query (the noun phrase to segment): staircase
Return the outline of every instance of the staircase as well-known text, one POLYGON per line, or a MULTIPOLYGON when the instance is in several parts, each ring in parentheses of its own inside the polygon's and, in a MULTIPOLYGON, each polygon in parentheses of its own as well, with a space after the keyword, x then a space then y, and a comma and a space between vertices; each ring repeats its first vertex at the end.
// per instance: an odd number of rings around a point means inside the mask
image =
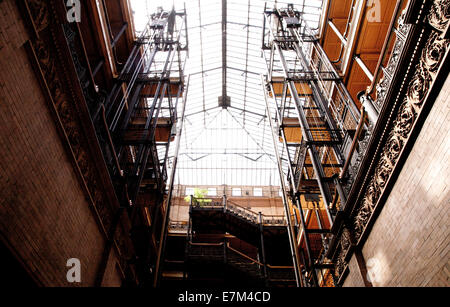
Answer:
POLYGON ((241 283, 244 279, 249 286, 291 287, 295 287, 295 277, 293 267, 289 266, 276 266, 266 265, 267 278, 264 274, 264 264, 227 245, 225 249, 223 243, 219 244, 205 244, 188 242, 186 253, 186 259, 187 267, 198 268, 198 266, 206 268, 215 268, 209 271, 210 275, 219 275, 216 270, 222 265, 224 265, 225 275, 232 276, 235 278, 239 278, 241 283))
MULTIPOLYGON (((227 214, 231 215, 255 226, 260 224, 259 218, 259 214, 249 209, 243 207, 233 202, 228 200, 225 204, 221 201, 201 202, 201 199, 193 199, 193 202, 191 206, 191 212, 196 211, 205 211, 207 210, 219 212, 222 211, 227 214)), ((262 214, 262 223, 267 226, 286 226, 286 222, 283 215, 266 215, 262 214)))
MULTIPOLYGON (((225 212, 230 215, 232 215, 238 218, 243 219, 248 223, 256 226, 260 224, 259 218, 259 214, 253 211, 238 205, 230 201, 228 201, 225 208, 225 212)), ((270 215, 261 215, 262 223, 266 226, 287 226, 284 216, 270 215)))
POLYGON ((227 247, 227 264, 239 271, 243 273, 252 279, 262 282, 264 281, 263 264, 251 258, 228 246, 227 247))
POLYGON ((284 216, 278 215, 263 215, 238 205, 230 201, 225 202, 219 201, 214 201, 207 203, 193 200, 190 210, 190 216, 192 220, 192 230, 197 233, 229 233, 255 246, 259 246, 261 242, 261 227, 262 225, 265 243, 268 245, 276 245, 287 238, 287 224, 284 216))
POLYGON ((267 286, 272 287, 296 287, 296 282, 295 275, 294 271, 292 267, 282 267, 270 266, 269 264, 268 269, 268 275, 267 286))
POLYGON ((191 225, 188 230, 189 236, 186 252, 186 267, 197 277, 199 273, 207 279, 209 275, 216 276, 222 276, 226 280, 234 282, 239 281, 252 286, 295 286, 295 278, 290 256, 287 231, 287 223, 283 215, 264 215, 243 207, 225 198, 221 200, 192 198, 190 209, 191 225), (207 234, 226 234, 226 232, 259 249, 259 256, 265 256, 266 263, 279 264, 286 266, 275 266, 267 265, 233 248, 227 243, 193 243, 192 238, 198 235, 207 234), (263 246, 266 252, 261 251, 263 246))

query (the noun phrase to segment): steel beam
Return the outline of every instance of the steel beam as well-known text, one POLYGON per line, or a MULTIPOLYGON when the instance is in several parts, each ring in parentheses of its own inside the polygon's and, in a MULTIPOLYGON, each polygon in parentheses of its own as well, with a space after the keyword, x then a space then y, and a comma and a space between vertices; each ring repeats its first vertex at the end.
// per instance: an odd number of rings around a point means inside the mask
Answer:
MULTIPOLYGON (((309 143, 314 141, 310 129, 306 116, 302 107, 302 101, 301 103, 294 81, 289 81, 287 83, 292 97, 294 98, 298 118, 301 126, 302 134, 307 144, 308 151, 313 165, 314 170, 322 195, 324 203, 327 209, 328 214, 328 218, 331 225, 333 221, 329 208, 332 200, 331 193, 328 186, 323 180, 325 176, 323 169, 319 160, 317 151, 314 145, 308 144, 309 143)), ((287 65, 283 53, 281 49, 277 43, 275 43, 275 48, 279 55, 281 60, 282 65, 285 78, 289 80, 289 76, 287 65)))
POLYGON ((275 133, 275 125, 272 118, 270 111, 269 102, 267 98, 266 90, 264 87, 265 84, 263 76, 261 76, 261 80, 263 88, 266 107, 266 112, 268 116, 273 142, 274 150, 277 162, 278 169, 282 191, 282 198, 285 212, 285 216, 287 221, 287 227, 290 246, 292 259, 294 265, 297 288, 300 286, 300 279, 301 273, 299 269, 299 256, 295 238, 294 233, 294 229, 292 225, 289 204, 286 191, 286 185, 284 176, 283 171, 281 159, 278 149, 277 143, 278 141, 278 137, 275 133))
MULTIPOLYGON (((313 280, 317 286, 317 277, 315 272, 313 268, 312 251, 310 245, 309 238, 307 232, 307 228, 304 215, 301 204, 300 200, 296 196, 298 191, 297 186, 295 182, 295 174, 291 163, 289 163, 288 168, 288 179, 293 190, 291 195, 293 195, 292 200, 296 205, 299 210, 301 226, 303 230, 303 236, 305 243, 307 254, 309 261, 308 265, 313 275, 313 280)), ((287 161, 292 161, 290 153, 287 146, 286 137, 283 129, 279 129, 279 132, 283 141, 284 148, 286 148, 287 161)), ((272 128, 272 118, 268 104, 267 90, 264 90, 264 95, 266 103, 267 112, 269 115, 269 119, 272 128)), ((274 97, 277 112, 276 113, 275 118, 279 123, 280 119, 281 113, 275 98, 274 97)), ((274 139, 275 152, 279 152, 276 145, 277 140, 274 139)), ((270 83, 271 90, 274 96, 273 84, 270 83)), ((264 87, 264 82, 263 77, 261 79, 264 87)), ((286 186, 282 186, 283 191, 286 186)), ((283 169, 280 169, 281 174, 283 169)))
POLYGON ((168 188, 167 204, 162 224, 162 229, 158 251, 154 277, 153 284, 154 287, 158 286, 161 274, 161 259, 164 259, 165 248, 168 230, 168 219, 170 214, 171 204, 173 192, 174 182, 176 171, 180 146, 180 142, 182 135, 185 116, 185 112, 186 108, 188 90, 189 86, 190 76, 187 77, 187 78, 184 96, 183 101, 183 105, 175 142, 175 150, 172 167, 170 180, 168 188))

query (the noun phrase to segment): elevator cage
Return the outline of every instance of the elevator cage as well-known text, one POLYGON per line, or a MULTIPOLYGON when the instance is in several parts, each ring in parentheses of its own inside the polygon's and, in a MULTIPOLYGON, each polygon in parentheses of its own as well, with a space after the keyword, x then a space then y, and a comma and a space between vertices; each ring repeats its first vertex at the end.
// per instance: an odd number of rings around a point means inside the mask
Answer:
POLYGON ((317 40, 317 33, 309 29, 300 12, 290 5, 285 8, 266 9, 264 14, 262 50, 267 69, 265 74, 261 76, 267 111, 272 132, 274 147, 278 163, 286 215, 288 218, 291 249, 298 281, 303 286, 316 286, 334 284, 331 262, 325 255, 331 238, 331 228, 338 212, 346 201, 341 187, 342 171, 351 150, 351 144, 360 123, 361 114, 342 81, 317 40))

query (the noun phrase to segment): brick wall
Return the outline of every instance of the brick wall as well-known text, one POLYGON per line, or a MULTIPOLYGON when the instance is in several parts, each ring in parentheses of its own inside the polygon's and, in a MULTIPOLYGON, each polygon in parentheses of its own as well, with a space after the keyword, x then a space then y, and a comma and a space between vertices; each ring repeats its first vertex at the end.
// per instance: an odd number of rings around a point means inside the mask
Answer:
MULTIPOLYGON (((76 175, 75 171, 56 128, 55 122, 29 61, 23 43, 29 39, 14 0, 0 1, 0 171, 0 232, 2 240, 13 249, 19 259, 40 284, 47 286, 84 286, 93 285, 105 243, 76 175), (81 284, 69 284, 66 280, 66 260, 73 257, 81 260, 81 284)), ((110 260, 104 282, 109 285, 121 285, 116 273, 110 273, 110 268, 115 262, 114 258, 110 260)))
MULTIPOLYGON (((449 223, 450 191, 450 76, 446 81, 444 86, 430 113, 389 197, 369 236, 363 248, 363 254, 368 266, 372 271, 371 275, 374 286, 450 286, 450 238, 449 223)), ((350 273, 344 285, 351 286, 359 272, 355 269, 350 268, 350 273)))

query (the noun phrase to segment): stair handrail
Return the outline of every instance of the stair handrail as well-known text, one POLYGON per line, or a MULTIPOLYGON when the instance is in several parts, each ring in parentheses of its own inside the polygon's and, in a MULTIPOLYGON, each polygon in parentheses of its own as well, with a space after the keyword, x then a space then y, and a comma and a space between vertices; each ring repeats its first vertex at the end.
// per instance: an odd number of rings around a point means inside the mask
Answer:
POLYGON ((188 229, 188 221, 173 220, 169 220, 169 229, 176 230, 180 230, 187 231, 188 229))
MULTIPOLYGON (((252 210, 244 207, 233 201, 226 199, 225 205, 223 201, 218 201, 212 198, 197 198, 193 197, 192 206, 193 208, 208 207, 226 208, 225 209, 238 215, 248 219, 256 224, 259 224, 259 213, 252 210), (208 202, 198 202, 198 200, 211 200, 208 202)), ((263 218, 263 224, 276 225, 285 225, 286 223, 283 215, 271 215, 261 214, 263 218), (271 220, 274 221, 280 221, 275 223, 271 222, 267 222, 271 220)))
POLYGON ((195 246, 223 246, 224 243, 223 242, 219 243, 198 243, 188 242, 190 245, 195 246))
MULTIPOLYGON (((227 250, 228 249, 251 261, 253 263, 257 264, 261 266, 264 266, 264 264, 255 259, 254 259, 247 255, 231 247, 228 242, 227 246, 227 250)), ((292 266, 279 266, 266 264, 267 267, 271 269, 294 269, 294 267, 292 266)))
POLYGON ((236 213, 244 217, 249 217, 249 219, 256 223, 258 223, 258 220, 259 214, 251 210, 239 205, 232 201, 228 200, 227 201, 227 208, 228 210, 236 213), (239 212, 235 212, 233 209, 234 206, 237 210, 241 210, 248 214, 239 214, 239 212), (230 205, 231 203, 231 207, 230 205))
POLYGON ((200 197, 192 197, 192 207, 223 207, 222 201, 218 201, 213 199, 214 198, 200 197), (219 204, 220 202, 220 206, 219 204))
POLYGON ((267 264, 267 267, 270 269, 294 269, 294 267, 292 266, 275 266, 267 264))
POLYGON ((257 260, 252 258, 237 250, 231 247, 228 242, 227 246, 227 250, 228 249, 232 251, 249 260, 253 263, 251 264, 257 264, 261 266, 264 266, 264 264, 263 264, 257 260))
POLYGON ((262 221, 263 225, 286 225, 287 221, 286 223, 285 216, 283 215, 262 215, 262 221), (273 222, 274 221, 276 222, 273 222))
MULTIPOLYGON (((286 221, 284 219, 284 215, 271 215, 261 214, 262 216, 263 224, 270 224, 275 225, 273 224, 281 225, 285 225, 286 221), (282 222, 272 223, 266 223, 267 220, 279 220, 282 222)), ((259 213, 256 213, 256 212, 246 208, 232 201, 228 200, 227 199, 227 204, 230 203, 235 207, 247 212, 255 218, 251 219, 256 223, 259 224, 259 213)), ((228 204, 227 207, 229 207, 228 204)), ((234 210, 229 210, 232 211, 234 210)))

